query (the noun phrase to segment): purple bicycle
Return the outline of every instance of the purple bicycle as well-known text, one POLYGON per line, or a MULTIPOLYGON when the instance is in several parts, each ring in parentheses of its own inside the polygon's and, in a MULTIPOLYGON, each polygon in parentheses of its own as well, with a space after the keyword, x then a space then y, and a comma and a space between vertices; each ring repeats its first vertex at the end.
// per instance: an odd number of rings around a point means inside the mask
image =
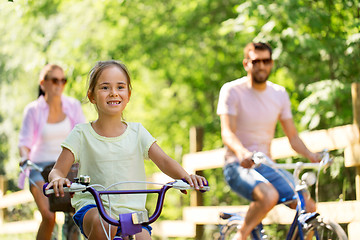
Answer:
MULTIPOLYGON (((180 190, 187 190, 194 189, 184 180, 176 180, 163 185, 160 189, 129 190, 107 190, 99 191, 94 188, 95 185, 90 185, 90 176, 81 176, 74 181, 76 182, 71 184, 70 188, 64 187, 64 192, 87 192, 91 193, 95 200, 96 205, 100 215, 105 221, 111 225, 120 227, 121 231, 120 236, 115 236, 114 240, 130 239, 134 239, 134 235, 142 231, 142 225, 150 224, 156 221, 159 217, 162 210, 166 192, 172 188, 180 190), (149 218, 148 213, 144 211, 120 214, 118 219, 111 217, 106 211, 101 198, 102 195, 131 194, 150 194, 154 193, 158 194, 156 207, 152 215, 149 218)), ((44 190, 48 184, 47 182, 43 188, 44 194, 47 196, 54 193, 53 189, 44 190)), ((110 234, 107 234, 105 227, 103 225, 104 232, 108 240, 111 240, 110 234)), ((209 191, 209 186, 205 186, 199 191, 209 191)), ((142 182, 138 183, 156 184, 160 183, 142 182)), ((116 184, 122 184, 125 182, 120 182, 116 184)))

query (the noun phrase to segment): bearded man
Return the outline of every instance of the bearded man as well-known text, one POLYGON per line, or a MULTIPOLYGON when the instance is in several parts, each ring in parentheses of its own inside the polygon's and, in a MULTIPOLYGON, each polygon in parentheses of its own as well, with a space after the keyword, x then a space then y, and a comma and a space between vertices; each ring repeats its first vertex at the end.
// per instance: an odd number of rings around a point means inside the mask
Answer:
MULTIPOLYGON (((250 204, 245 218, 245 222, 235 237, 236 240, 245 240, 250 233, 262 220, 271 209, 283 199, 293 199, 294 193, 293 188, 288 182, 294 183, 293 177, 287 171, 283 171, 288 180, 284 179, 277 171, 263 164, 255 168, 251 168, 254 164, 252 158, 254 152, 262 152, 271 158, 270 147, 274 134, 277 122, 280 121, 283 131, 288 138, 291 146, 296 152, 307 158, 312 162, 318 162, 320 158, 319 154, 311 152, 305 145, 299 136, 293 121, 289 97, 284 87, 267 80, 273 66, 272 49, 267 43, 249 43, 244 50, 243 66, 248 75, 227 83, 221 88, 217 111, 221 121, 221 133, 223 142, 227 150, 225 156, 225 164, 223 170, 225 178, 231 189, 241 196, 249 200, 250 204)), ((305 197, 307 201, 307 211, 315 211, 315 204, 313 200, 305 197)))

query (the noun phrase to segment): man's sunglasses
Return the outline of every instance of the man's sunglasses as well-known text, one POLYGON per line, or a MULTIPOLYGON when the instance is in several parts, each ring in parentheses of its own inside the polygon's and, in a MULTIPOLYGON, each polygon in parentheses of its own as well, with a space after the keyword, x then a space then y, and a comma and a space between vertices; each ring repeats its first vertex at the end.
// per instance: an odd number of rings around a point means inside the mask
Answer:
POLYGON ((271 58, 268 58, 264 59, 257 59, 253 60, 249 59, 249 62, 253 63, 252 64, 252 65, 256 65, 260 63, 261 62, 265 65, 269 65, 272 61, 272 59, 271 58))
POLYGON ((50 78, 45 80, 51 80, 53 84, 59 85, 62 84, 60 85, 65 85, 67 81, 67 79, 65 78, 60 79, 56 78, 50 78))

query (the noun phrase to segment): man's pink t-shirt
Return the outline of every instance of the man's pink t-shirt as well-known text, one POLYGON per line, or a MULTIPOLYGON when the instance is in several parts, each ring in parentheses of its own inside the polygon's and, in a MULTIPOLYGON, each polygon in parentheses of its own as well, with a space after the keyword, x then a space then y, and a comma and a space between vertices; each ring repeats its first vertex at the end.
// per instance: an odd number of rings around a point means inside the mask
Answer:
MULTIPOLYGON (((244 77, 224 84, 220 92, 219 100, 217 110, 218 115, 226 114, 236 116, 237 126, 236 134, 239 138, 242 144, 250 151, 260 151, 270 156, 270 147, 274 134, 277 121, 280 120, 291 119, 292 117, 290 100, 285 88, 281 86, 268 81, 266 89, 263 91, 259 91, 252 88, 247 77, 244 77)), ((227 150, 227 156, 233 156, 234 154, 229 150, 227 150)))

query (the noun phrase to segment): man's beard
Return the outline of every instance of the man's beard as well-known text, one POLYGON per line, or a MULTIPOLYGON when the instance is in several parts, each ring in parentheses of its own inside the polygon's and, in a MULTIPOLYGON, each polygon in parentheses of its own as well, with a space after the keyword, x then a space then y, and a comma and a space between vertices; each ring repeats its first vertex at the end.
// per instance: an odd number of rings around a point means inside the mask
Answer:
POLYGON ((252 78, 255 83, 261 84, 267 81, 267 80, 269 76, 269 74, 268 74, 264 77, 259 77, 258 74, 254 73, 256 74, 253 74, 252 78))

